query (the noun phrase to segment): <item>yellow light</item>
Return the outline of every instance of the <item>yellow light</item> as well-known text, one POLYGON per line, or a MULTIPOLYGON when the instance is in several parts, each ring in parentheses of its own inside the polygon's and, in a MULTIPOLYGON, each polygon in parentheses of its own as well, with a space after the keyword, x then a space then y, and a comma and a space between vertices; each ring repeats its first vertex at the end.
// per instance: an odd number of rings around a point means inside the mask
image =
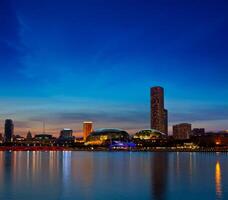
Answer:
POLYGON ((219 161, 217 161, 215 169, 215 178, 216 192, 217 197, 220 198, 222 196, 222 192, 221 177, 221 170, 219 161))

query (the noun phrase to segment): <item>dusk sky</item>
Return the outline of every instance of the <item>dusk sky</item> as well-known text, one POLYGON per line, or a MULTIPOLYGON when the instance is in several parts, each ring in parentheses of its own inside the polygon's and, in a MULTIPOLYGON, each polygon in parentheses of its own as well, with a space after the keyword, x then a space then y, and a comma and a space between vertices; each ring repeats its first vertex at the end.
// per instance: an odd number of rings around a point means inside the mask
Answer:
POLYGON ((0 128, 2 133, 5 118, 12 118, 15 122, 15 133, 25 134, 30 129, 33 134, 42 132, 42 121, 46 121, 46 131, 52 133, 58 133, 61 128, 71 128, 79 135, 84 120, 93 120, 95 128, 108 127, 116 127, 125 129, 132 133, 138 129, 149 128, 150 96, 150 87, 159 85, 165 88, 165 101, 166 107, 169 111, 169 128, 171 133, 173 123, 186 122, 192 123, 194 127, 205 127, 207 131, 228 130, 228 0, 163 0, 159 1, 145 0, 0 0, 0 128))

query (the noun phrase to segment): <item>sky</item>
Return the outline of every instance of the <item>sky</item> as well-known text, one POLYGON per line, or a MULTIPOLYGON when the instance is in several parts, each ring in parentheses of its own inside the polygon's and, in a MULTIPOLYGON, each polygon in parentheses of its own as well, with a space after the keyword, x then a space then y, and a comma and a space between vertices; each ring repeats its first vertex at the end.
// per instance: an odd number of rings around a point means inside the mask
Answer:
POLYGON ((34 134, 42 132, 43 120, 46 124, 46 132, 57 134, 63 128, 72 128, 76 136, 81 134, 82 121, 93 120, 95 128, 108 127, 115 127, 122 128, 132 133, 140 129, 149 128, 150 124, 150 87, 159 85, 165 88, 165 105, 169 112, 169 132, 171 133, 173 124, 184 122, 192 123, 194 127, 205 127, 207 131, 216 131, 228 129, 228 11, 228 1, 223 0, 130 0, 8 0, 0 0, 0 132, 3 132, 4 120, 11 117, 15 123, 15 134, 25 134, 30 130, 34 134))

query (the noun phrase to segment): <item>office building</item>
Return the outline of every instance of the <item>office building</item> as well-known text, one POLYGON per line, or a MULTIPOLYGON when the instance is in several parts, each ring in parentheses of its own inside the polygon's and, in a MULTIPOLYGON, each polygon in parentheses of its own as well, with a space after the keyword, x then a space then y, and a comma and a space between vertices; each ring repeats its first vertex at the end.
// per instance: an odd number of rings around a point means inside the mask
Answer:
POLYGON ((73 135, 73 130, 72 129, 64 128, 64 129, 60 131, 60 138, 71 138, 73 135))
POLYGON ((154 129, 166 134, 168 134, 168 112, 164 107, 164 90, 162 87, 158 86, 157 87, 153 87, 152 86, 150 95, 151 99, 151 129, 154 129))
POLYGON ((4 133, 5 142, 11 142, 12 140, 13 135, 14 131, 14 127, 13 120, 9 119, 6 119, 5 122, 5 135, 4 133))
POLYGON ((86 139, 88 136, 93 130, 93 122, 89 121, 85 121, 84 123, 83 121, 83 140, 86 141, 86 139))
POLYGON ((186 123, 182 123, 180 124, 174 125, 173 128, 173 137, 176 139, 180 140, 189 139, 189 137, 191 133, 191 124, 186 123))
POLYGON ((167 134, 168 134, 168 110, 166 109, 164 109, 164 123, 165 129, 164 133, 167 134))

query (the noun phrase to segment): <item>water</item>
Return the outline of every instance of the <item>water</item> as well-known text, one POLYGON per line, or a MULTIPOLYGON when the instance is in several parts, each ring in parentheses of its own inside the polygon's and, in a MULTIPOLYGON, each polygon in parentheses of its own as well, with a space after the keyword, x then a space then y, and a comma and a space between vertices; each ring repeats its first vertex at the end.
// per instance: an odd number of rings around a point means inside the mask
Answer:
POLYGON ((54 200, 93 199, 97 200, 118 199, 122 199, 141 200, 145 199, 160 200, 192 200, 203 199, 207 200, 222 199, 228 199, 228 154, 222 153, 173 153, 123 152, 0 152, 0 199, 7 200, 37 200, 43 199, 54 200))

